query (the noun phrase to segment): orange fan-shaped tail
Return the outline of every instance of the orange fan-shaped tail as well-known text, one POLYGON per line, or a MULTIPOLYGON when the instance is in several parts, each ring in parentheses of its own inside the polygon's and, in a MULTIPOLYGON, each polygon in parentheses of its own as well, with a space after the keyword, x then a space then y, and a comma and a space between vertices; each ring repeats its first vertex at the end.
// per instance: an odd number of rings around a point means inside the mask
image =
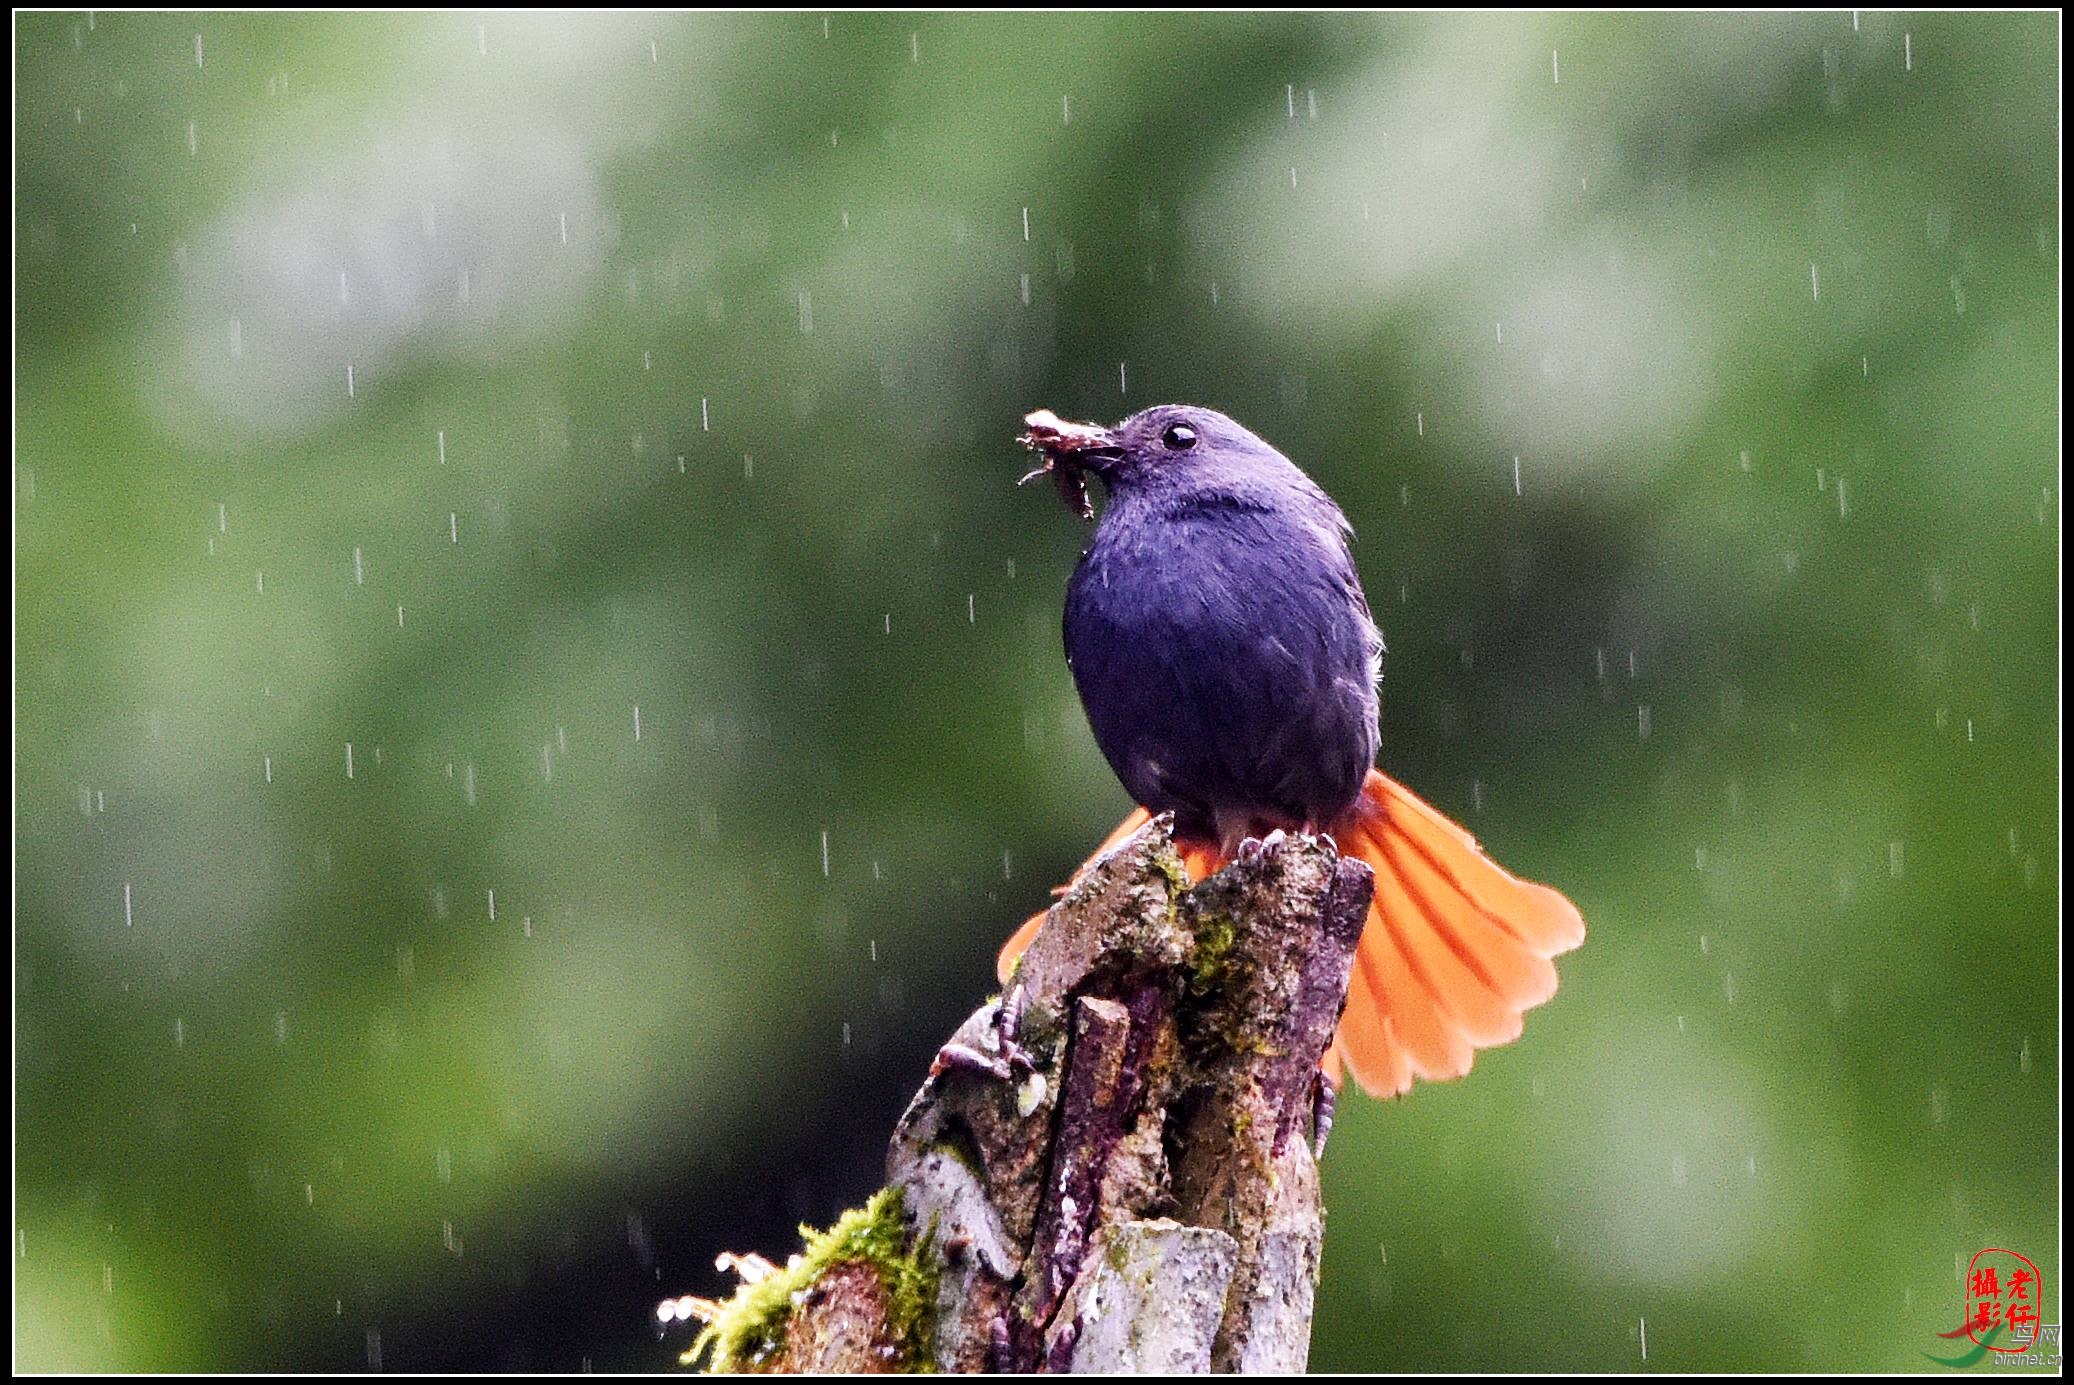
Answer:
MULTIPOLYGON (((1559 891, 1514 877, 1484 854, 1469 833, 1380 771, 1370 771, 1357 804, 1331 830, 1341 850, 1368 863, 1376 873, 1375 895, 1359 946, 1340 1028, 1323 1064, 1336 1081, 1343 1067, 1370 1096, 1401 1095, 1416 1077, 1444 1081, 1468 1073, 1476 1050, 1509 1042, 1521 1033, 1523 1012, 1553 996, 1558 982, 1550 958, 1579 946, 1585 934, 1580 912, 1559 891)), ((1213 843, 1177 842, 1192 880, 1201 880, 1228 860, 1213 843)), ((998 968, 1003 982, 1044 921, 1041 913, 1028 920, 1001 949, 998 968)), ((1150 815, 1142 807, 1129 816, 1095 854, 1095 860, 1145 824, 1150 815)))

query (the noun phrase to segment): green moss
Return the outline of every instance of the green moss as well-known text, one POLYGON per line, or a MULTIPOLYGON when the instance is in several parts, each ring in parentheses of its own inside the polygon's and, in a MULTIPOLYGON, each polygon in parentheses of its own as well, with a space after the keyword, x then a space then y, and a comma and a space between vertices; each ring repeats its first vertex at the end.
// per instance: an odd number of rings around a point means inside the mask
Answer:
POLYGON ((708 1373, 731 1373, 765 1360, 783 1345, 797 1298, 834 1265, 860 1262, 874 1268, 886 1293, 888 1334, 899 1346, 901 1367, 911 1371, 933 1371, 933 1332, 939 1273, 936 1261, 919 1246, 909 1249, 902 1216, 902 1193, 895 1187, 877 1192, 862 1208, 849 1210, 825 1233, 801 1226, 804 1250, 758 1284, 743 1283, 680 1360, 690 1366, 709 1351, 708 1373))
POLYGON ((1198 910, 1192 920, 1195 942, 1189 985, 1190 995, 1199 1000, 1211 994, 1221 983, 1229 966, 1237 930, 1236 922, 1232 916, 1220 911, 1198 910))
POLYGON ((1170 894, 1177 896, 1187 891, 1193 885, 1188 876, 1185 864, 1170 840, 1160 844, 1150 855, 1150 863, 1167 881, 1170 887, 1170 894))

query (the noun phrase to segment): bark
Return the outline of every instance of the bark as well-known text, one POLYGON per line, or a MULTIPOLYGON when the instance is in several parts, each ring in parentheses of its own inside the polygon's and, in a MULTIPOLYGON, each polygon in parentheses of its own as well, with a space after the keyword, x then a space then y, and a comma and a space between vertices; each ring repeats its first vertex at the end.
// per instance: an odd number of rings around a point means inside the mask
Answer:
POLYGON ((896 1129, 888 1155, 888 1190, 872 1206, 900 1219, 895 1235, 851 1241, 898 1248, 878 1258, 813 1245, 787 1269, 802 1282, 748 1316, 749 1285, 731 1303, 702 1305, 722 1368, 1109 1371, 1299 1371, 1305 1366, 1324 1224, 1312 1143, 1319 1061, 1336 1028, 1373 882, 1366 865, 1339 857, 1328 839, 1282 836, 1246 845, 1235 864, 1190 890, 1162 818, 1092 865, 1058 903, 1002 996, 977 1010, 954 1035, 896 1129))

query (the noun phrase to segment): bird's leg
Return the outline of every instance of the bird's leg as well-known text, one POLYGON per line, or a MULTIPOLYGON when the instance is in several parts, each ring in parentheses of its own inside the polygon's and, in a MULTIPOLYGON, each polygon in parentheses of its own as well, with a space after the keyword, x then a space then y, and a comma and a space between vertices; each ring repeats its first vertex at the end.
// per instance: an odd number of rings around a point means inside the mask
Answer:
POLYGON ((1326 1072, 1321 1068, 1314 1072, 1314 1159, 1322 1160, 1336 1112, 1338 1089, 1326 1072))
POLYGON ((997 1008, 994 1021, 996 1042, 1002 1058, 1011 1070, 1023 1076, 1037 1070, 1038 1063, 1019 1042, 1020 1026, 1028 998, 1025 988, 1018 984, 1004 997, 997 1008))

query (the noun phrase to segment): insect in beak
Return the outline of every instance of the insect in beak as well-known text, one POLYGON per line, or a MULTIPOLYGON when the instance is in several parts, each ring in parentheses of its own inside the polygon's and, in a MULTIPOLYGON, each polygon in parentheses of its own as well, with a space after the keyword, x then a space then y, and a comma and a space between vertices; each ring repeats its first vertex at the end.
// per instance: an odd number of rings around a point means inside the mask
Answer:
POLYGON ((1025 484, 1040 476, 1051 476, 1064 502, 1084 520, 1092 520, 1094 512, 1087 492, 1086 475, 1090 469, 1101 475, 1104 466, 1120 459, 1123 453, 1113 434, 1098 425, 1067 422, 1048 409, 1040 409, 1025 416, 1025 431, 1017 439, 1022 446, 1043 456, 1043 464, 1024 475, 1017 484, 1025 484))

